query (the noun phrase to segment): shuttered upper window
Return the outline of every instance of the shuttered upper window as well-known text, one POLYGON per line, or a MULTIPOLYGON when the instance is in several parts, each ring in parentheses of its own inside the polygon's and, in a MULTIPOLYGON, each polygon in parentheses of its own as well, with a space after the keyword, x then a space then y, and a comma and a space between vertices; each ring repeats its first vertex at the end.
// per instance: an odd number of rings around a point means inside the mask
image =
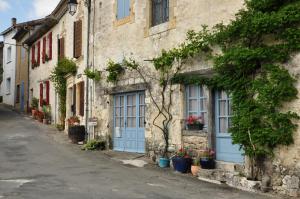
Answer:
POLYGON ((75 22, 74 23, 74 58, 79 58, 82 54, 82 21, 80 20, 75 22))
POLYGON ((58 59, 62 59, 65 58, 65 52, 64 54, 65 50, 65 42, 63 41, 65 41, 63 37, 59 39, 58 40, 58 59))
POLYGON ((152 0, 152 26, 155 26, 165 22, 169 21, 169 0, 152 0))
POLYGON ((117 0, 117 17, 118 21, 120 19, 122 19, 130 16, 130 0, 117 0))

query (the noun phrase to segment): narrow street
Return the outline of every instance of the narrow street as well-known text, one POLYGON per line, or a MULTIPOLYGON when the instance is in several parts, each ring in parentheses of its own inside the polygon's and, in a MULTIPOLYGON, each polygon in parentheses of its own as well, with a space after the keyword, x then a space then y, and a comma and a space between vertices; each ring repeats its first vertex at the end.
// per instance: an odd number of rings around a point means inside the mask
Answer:
POLYGON ((217 185, 199 181, 198 179, 175 173, 169 170, 164 170, 150 166, 144 168, 140 168, 124 165, 120 162, 112 159, 100 152, 95 152, 81 151, 79 147, 68 143, 62 134, 27 117, 20 115, 1 106, 0 107, 0 198, 15 199, 83 199, 115 199, 119 198, 126 199, 144 198, 163 199, 178 199, 182 198, 197 199, 267 199, 267 196, 254 194, 233 189, 224 185, 217 185))

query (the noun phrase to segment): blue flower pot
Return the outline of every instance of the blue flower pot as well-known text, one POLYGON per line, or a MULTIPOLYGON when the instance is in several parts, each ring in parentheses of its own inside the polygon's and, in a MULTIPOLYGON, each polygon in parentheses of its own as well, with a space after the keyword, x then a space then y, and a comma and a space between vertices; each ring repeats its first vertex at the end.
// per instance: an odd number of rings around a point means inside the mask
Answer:
POLYGON ((190 172, 192 163, 192 159, 191 158, 177 157, 173 157, 172 160, 173 166, 175 170, 182 173, 186 173, 190 172))
POLYGON ((205 158, 201 158, 200 160, 200 164, 202 169, 215 169, 215 160, 213 159, 205 158))
POLYGON ((160 158, 159 161, 159 167, 164 168, 166 168, 170 166, 170 159, 168 158, 160 158))

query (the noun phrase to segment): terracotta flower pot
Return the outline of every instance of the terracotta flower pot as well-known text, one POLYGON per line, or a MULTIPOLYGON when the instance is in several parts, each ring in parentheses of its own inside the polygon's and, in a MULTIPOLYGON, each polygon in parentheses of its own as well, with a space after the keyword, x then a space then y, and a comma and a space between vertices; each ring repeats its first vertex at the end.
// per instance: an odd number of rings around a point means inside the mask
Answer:
POLYGON ((32 117, 34 117, 36 112, 35 108, 34 110, 33 108, 31 112, 32 113, 32 117))
POLYGON ((193 176, 198 176, 198 173, 200 169, 200 166, 196 166, 192 165, 191 168, 191 172, 193 176))

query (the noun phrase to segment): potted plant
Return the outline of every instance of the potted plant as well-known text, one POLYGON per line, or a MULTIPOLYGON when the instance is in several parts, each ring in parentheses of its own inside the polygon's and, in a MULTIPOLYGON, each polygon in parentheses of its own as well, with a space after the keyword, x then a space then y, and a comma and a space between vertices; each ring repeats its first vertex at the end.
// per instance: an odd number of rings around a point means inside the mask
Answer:
POLYGON ((189 150, 185 148, 182 148, 177 151, 175 156, 172 159, 173 166, 175 170, 179 172, 184 173, 190 172, 191 169, 192 159, 189 152, 190 152, 189 150))
POLYGON ((44 105, 43 108, 43 112, 44 116, 43 123, 45 124, 49 124, 51 119, 51 109, 50 105, 44 105))
POLYGON ((200 116, 190 116, 186 119, 187 125, 188 130, 202 130, 204 126, 203 118, 200 116))
POLYGON ((76 116, 72 116, 74 117, 70 117, 67 121, 68 125, 68 135, 73 144, 77 144, 75 143, 81 142, 85 140, 85 126, 82 126, 81 127, 79 118, 76 116))
POLYGON ((35 117, 36 114, 35 114, 37 110, 39 101, 38 99, 34 97, 33 99, 32 97, 31 106, 32 110, 31 108, 32 116, 33 117, 35 117))
POLYGON ((201 158, 197 157, 193 159, 193 162, 191 168, 191 172, 193 176, 197 176, 200 169, 200 159, 201 158))
POLYGON ((203 151, 200 158, 200 164, 202 169, 215 169, 215 161, 214 159, 215 155, 215 151, 211 149, 207 149, 203 151))
POLYGON ((40 122, 42 123, 44 118, 44 115, 42 111, 37 110, 36 113, 36 119, 40 122))

